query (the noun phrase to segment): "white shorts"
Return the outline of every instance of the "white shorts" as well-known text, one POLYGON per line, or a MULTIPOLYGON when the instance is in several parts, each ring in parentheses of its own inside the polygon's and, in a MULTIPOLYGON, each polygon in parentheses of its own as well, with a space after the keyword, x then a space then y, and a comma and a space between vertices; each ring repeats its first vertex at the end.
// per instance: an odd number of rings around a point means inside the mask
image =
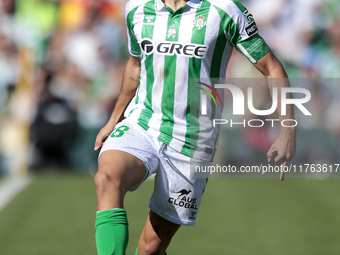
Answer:
POLYGON ((155 173, 155 178, 154 191, 150 201, 149 208, 156 213, 167 220, 180 225, 194 226, 196 221, 197 214, 202 200, 203 193, 207 183, 209 174, 202 176, 196 177, 191 174, 190 168, 196 165, 208 165, 211 163, 196 160, 185 155, 173 149, 152 136, 136 123, 128 119, 125 119, 117 125, 115 129, 104 143, 99 155, 103 152, 109 150, 117 150, 126 152, 136 157, 142 161, 146 168, 146 175, 143 181, 131 189, 130 191, 136 190, 141 184, 145 180, 151 175, 155 173))

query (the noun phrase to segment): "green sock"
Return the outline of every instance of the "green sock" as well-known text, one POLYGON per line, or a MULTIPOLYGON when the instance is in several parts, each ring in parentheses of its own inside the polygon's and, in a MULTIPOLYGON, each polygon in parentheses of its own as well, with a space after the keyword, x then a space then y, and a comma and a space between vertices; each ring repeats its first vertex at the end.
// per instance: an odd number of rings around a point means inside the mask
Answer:
MULTIPOLYGON (((137 247, 135 254, 136 255, 138 255, 138 249, 137 247)), ((165 252, 165 255, 167 255, 167 252, 165 252)))
POLYGON ((125 209, 118 208, 118 209, 109 210, 101 211, 97 212, 95 225, 96 229, 96 242, 98 255, 125 255, 129 237, 128 228, 128 224, 127 217, 125 209))

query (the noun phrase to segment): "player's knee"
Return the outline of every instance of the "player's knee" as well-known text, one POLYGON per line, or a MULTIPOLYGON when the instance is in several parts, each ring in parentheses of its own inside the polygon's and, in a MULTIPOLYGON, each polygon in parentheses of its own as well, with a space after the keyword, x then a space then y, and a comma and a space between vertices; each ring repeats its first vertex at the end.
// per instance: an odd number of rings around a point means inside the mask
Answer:
POLYGON ((111 176, 104 171, 98 171, 94 179, 96 190, 98 195, 105 193, 105 191, 110 190, 120 190, 121 182, 119 179, 111 176))
POLYGON ((108 182, 109 182, 110 178, 105 172, 99 171, 98 171, 95 176, 94 180, 95 184, 95 187, 97 191, 97 193, 105 189, 105 185, 106 187, 108 182))

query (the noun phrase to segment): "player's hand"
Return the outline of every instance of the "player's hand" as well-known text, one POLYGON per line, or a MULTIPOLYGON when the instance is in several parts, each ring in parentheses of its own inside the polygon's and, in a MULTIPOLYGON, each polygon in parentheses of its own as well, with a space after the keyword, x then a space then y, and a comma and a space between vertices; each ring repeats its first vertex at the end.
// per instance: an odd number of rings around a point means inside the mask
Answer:
MULTIPOLYGON (((279 163, 280 162, 283 167, 287 166, 287 165, 291 159, 295 156, 296 150, 296 133, 295 129, 287 129, 283 132, 281 131, 279 136, 278 138, 273 144, 269 150, 267 154, 268 159, 268 163, 274 159, 275 163, 279 163)), ((285 172, 281 170, 280 175, 280 180, 283 181, 285 172)))
POLYGON ((113 130, 115 126, 116 125, 109 122, 101 129, 96 138, 94 150, 96 151, 100 149, 102 146, 107 137, 110 135, 113 130))

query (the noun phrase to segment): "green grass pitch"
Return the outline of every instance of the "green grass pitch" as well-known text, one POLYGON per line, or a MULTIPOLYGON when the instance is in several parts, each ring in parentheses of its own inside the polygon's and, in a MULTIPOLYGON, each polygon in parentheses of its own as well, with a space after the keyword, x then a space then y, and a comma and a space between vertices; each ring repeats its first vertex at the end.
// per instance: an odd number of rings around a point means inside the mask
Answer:
MULTIPOLYGON (((168 255, 190 255, 205 254, 223 255, 227 254, 240 255, 301 255, 340 254, 340 179, 321 180, 287 179, 282 183, 277 179, 211 179, 208 184, 195 227, 182 227, 174 238, 168 250, 168 255)), ((54 174, 34 176, 33 182, 0 212, 0 255, 66 255, 70 254, 95 255, 94 227, 96 200, 92 177, 79 175, 54 174)), ((148 180, 136 191, 127 195, 125 204, 128 214, 130 226, 130 239, 127 254, 133 255, 148 212, 148 201, 152 192, 153 182, 148 180)))

